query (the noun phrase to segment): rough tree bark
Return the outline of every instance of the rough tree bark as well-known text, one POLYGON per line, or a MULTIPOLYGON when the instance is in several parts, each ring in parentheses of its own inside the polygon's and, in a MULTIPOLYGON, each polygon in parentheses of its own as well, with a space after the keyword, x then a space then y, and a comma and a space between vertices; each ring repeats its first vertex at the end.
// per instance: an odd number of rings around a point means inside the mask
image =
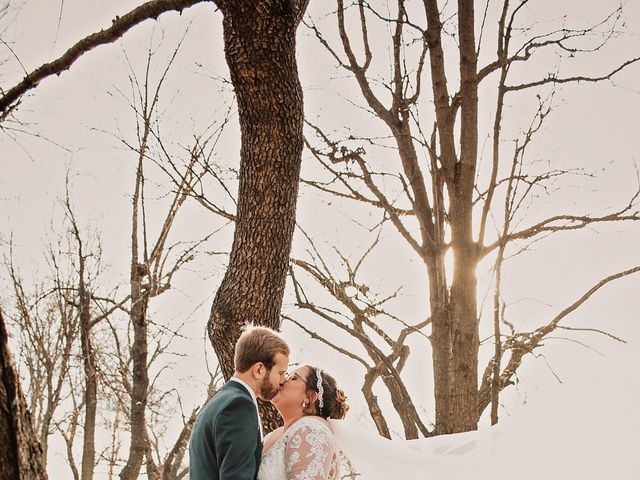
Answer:
POLYGON ((47 480, 42 451, 32 424, 31 415, 28 410, 8 345, 8 337, 1 309, 0 310, 0 446, 0 480, 47 480))
POLYGON ((297 70, 295 40, 296 31, 309 0, 237 0, 233 1, 217 0, 217 4, 223 14, 225 53, 237 99, 241 135, 240 174, 236 226, 227 270, 214 300, 208 324, 209 337, 220 362, 225 380, 230 377, 234 369, 233 354, 234 344, 245 324, 253 323, 278 329, 294 228, 298 186, 303 142, 303 96, 297 70))

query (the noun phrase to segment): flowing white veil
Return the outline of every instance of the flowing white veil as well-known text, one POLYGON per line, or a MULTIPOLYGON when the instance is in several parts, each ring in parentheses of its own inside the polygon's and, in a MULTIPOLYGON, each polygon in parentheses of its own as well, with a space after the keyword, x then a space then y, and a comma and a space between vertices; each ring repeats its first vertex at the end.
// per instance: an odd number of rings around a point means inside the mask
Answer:
POLYGON ((481 432, 473 432, 415 440, 389 440, 379 436, 348 420, 331 420, 330 424, 339 445, 357 478, 364 480, 387 480, 396 478, 405 480, 453 480, 474 478, 474 473, 478 472, 500 433, 497 428, 481 432))
POLYGON ((637 369, 637 355, 628 354, 605 366, 599 372, 585 371, 582 379, 569 384, 546 387, 543 395, 533 399, 514 416, 504 418, 496 427, 484 427, 477 431, 415 440, 388 440, 368 430, 353 420, 331 420, 330 424, 340 447, 361 480, 388 480, 392 479, 425 480, 467 480, 471 479, 512 480, 562 480, 569 479, 592 480, 614 479, 619 480, 640 480, 640 474, 640 419, 639 408, 640 376, 636 374, 631 377, 624 373, 637 369))

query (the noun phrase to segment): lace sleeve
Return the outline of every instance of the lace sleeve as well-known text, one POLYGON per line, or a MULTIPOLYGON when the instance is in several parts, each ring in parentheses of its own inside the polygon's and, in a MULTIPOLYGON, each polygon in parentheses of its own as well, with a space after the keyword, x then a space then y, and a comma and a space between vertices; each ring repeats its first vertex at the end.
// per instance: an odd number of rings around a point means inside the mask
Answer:
POLYGON ((294 432, 287 442, 285 450, 285 461, 287 480, 326 480, 332 476, 332 463, 335 453, 335 444, 330 431, 318 421, 309 421, 294 432))

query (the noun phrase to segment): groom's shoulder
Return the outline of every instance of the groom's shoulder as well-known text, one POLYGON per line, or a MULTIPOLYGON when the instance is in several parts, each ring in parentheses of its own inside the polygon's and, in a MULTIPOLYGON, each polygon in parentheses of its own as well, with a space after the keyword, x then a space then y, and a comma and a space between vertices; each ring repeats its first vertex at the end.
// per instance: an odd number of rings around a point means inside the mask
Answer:
POLYGON ((203 411, 203 415, 208 415, 215 416, 228 407, 234 405, 245 405, 255 408, 251 397, 238 384, 238 388, 231 382, 227 382, 224 386, 220 388, 208 402, 203 411))
POLYGON ((212 400, 218 399, 218 401, 232 401, 237 398, 240 401, 247 401, 251 404, 255 403, 254 402, 250 394, 244 386, 237 382, 230 380, 222 386, 220 390, 215 394, 212 400))

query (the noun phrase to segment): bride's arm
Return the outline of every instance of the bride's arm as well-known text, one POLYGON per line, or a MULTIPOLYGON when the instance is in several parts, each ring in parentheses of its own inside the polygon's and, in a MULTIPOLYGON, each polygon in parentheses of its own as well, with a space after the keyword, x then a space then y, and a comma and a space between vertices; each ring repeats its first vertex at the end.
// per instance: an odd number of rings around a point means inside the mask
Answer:
POLYGON ((287 480, 327 480, 330 474, 331 466, 335 451, 334 441, 330 432, 320 424, 314 425, 310 422, 294 433, 287 442, 284 458, 287 476, 287 480))

